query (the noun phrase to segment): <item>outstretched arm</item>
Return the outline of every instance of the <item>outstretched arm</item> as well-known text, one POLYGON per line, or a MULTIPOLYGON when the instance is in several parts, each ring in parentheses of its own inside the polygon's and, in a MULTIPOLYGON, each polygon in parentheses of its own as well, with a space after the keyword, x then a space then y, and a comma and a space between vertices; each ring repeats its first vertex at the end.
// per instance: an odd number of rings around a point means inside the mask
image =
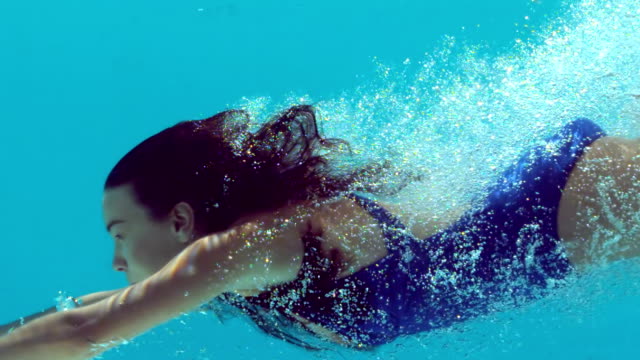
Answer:
POLYGON ((228 231, 208 236, 193 243, 152 276, 94 304, 65 312, 48 315, 33 321, 0 339, 0 359, 25 360, 29 359, 74 360, 89 359, 183 313, 188 312, 221 293, 241 289, 263 288, 293 280, 299 270, 303 252, 303 248, 300 237, 307 228, 308 217, 302 208, 292 208, 254 217, 249 221, 228 231))
MULTIPOLYGON (((57 308, 54 306, 37 313, 27 316, 26 316, 14 321, 0 326, 0 336, 4 335, 11 332, 21 326, 34 320, 53 313, 57 312, 57 308)), ((104 299, 122 290, 117 288, 117 290, 104 291, 88 294, 76 298, 78 306, 87 306, 104 299)))

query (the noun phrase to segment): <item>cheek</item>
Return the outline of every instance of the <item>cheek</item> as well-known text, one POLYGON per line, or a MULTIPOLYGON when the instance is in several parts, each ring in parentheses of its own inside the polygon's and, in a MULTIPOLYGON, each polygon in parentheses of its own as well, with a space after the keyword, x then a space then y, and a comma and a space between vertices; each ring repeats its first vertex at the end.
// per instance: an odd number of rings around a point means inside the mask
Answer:
POLYGON ((140 239, 131 247, 130 252, 132 260, 135 261, 135 266, 141 270, 150 273, 154 273, 164 266, 172 257, 165 248, 166 244, 161 234, 149 234, 149 236, 140 239))
POLYGON ((145 247, 138 243, 134 243, 136 244, 130 244, 129 251, 129 255, 130 262, 132 261, 136 263, 140 263, 146 253, 144 249, 145 247))

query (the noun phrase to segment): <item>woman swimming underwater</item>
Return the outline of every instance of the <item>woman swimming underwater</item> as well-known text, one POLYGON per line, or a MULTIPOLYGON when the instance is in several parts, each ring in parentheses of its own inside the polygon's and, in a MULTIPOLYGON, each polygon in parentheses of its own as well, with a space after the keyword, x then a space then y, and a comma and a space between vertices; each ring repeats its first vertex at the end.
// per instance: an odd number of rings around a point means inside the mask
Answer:
POLYGON ((640 141, 608 136, 594 123, 582 118, 570 122, 539 146, 525 152, 518 162, 509 167, 476 205, 447 220, 434 221, 430 215, 422 215, 411 228, 404 227, 415 214, 408 215, 401 205, 374 201, 371 195, 383 192, 376 181, 389 163, 371 164, 339 176, 321 151, 338 147, 342 141, 319 136, 313 107, 302 105, 285 110, 254 133, 248 132, 248 115, 234 109, 203 120, 182 122, 145 140, 123 157, 106 178, 103 206, 105 225, 115 241, 114 269, 125 273, 131 285, 123 289, 86 295, 75 309, 27 318, 27 323, 0 338, 0 359, 88 359, 185 312, 214 306, 213 300, 240 308, 268 333, 306 348, 316 348, 295 335, 302 331, 347 347, 368 348, 393 341, 397 337, 448 326, 511 305, 517 305, 545 295, 588 264, 640 256, 636 238, 626 231, 638 225, 636 198, 611 194, 638 194, 636 175, 640 170, 640 141), (596 231, 621 237, 619 250, 605 252, 596 231), (610 186, 604 196, 599 184, 610 186))

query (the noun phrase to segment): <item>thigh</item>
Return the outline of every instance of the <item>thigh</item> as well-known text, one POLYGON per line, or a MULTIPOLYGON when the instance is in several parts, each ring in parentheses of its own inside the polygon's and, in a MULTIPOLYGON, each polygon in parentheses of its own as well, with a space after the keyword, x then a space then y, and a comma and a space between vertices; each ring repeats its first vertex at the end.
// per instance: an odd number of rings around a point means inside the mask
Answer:
POLYGON ((640 219, 638 218, 640 186, 640 139, 628 139, 617 137, 602 137, 587 147, 571 173, 563 192, 558 211, 558 234, 565 243, 570 261, 577 266, 600 262, 606 262, 624 258, 640 256, 640 246, 637 245, 640 234, 640 219))

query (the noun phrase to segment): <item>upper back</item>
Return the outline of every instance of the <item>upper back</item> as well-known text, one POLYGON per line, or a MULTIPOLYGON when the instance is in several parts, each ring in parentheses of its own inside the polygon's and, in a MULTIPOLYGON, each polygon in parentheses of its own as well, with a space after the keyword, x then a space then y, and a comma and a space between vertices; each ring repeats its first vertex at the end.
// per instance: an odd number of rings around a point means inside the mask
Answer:
MULTIPOLYGON (((322 247, 323 253, 328 259, 332 250, 338 250, 344 262, 338 277, 345 277, 377 261, 387 255, 387 251, 385 237, 378 221, 365 209, 350 198, 344 197, 325 205, 316 213, 311 222, 317 232, 322 234, 322 247)), ((460 208, 437 217, 430 213, 409 213, 404 205, 375 201, 382 207, 398 219, 401 223, 408 225, 410 233, 417 239, 425 239, 446 228, 452 223, 457 220, 466 209, 460 208)))

